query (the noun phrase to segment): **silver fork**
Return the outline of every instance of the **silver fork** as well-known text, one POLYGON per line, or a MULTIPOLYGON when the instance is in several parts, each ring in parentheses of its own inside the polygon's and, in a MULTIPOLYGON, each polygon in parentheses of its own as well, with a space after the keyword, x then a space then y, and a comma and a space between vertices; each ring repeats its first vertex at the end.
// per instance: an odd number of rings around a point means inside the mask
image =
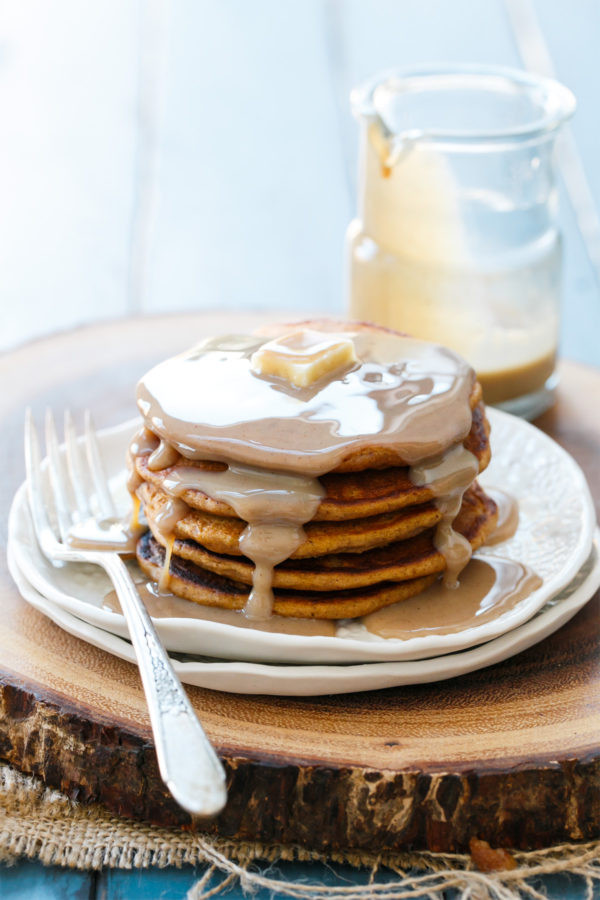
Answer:
POLYGON ((85 437, 87 468, 94 486, 99 516, 93 516, 84 478, 85 465, 71 416, 65 413, 66 478, 53 417, 49 409, 46 416, 47 481, 41 466, 40 444, 31 411, 27 409, 25 429, 25 452, 28 497, 35 533, 42 552, 54 564, 73 561, 93 563, 102 567, 113 583, 125 617, 136 656, 148 706, 161 776, 176 801, 190 813, 200 816, 215 816, 226 803, 225 774, 222 765, 210 743, 173 668, 120 553, 124 549, 114 503, 103 468, 97 440, 90 415, 86 413, 85 437), (70 541, 84 539, 94 546, 94 532, 98 537, 98 546, 105 549, 85 549, 70 545, 70 541), (45 482, 49 484, 57 531, 51 521, 45 499, 45 482))

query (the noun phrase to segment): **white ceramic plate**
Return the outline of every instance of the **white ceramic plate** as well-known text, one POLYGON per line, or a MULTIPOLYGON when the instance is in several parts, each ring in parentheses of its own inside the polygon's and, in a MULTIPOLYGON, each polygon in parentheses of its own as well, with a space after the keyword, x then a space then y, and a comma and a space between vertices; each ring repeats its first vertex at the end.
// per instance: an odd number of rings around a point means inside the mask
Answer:
MULTIPOLYGON (((406 640, 375 638, 363 630, 350 628, 344 637, 303 636, 269 633, 190 618, 162 618, 154 620, 162 640, 170 651, 269 662, 302 663, 324 663, 413 660, 459 651, 495 638, 523 624, 571 582, 590 554, 595 518, 592 500, 583 474, 571 456, 547 436, 523 420, 495 410, 487 410, 492 428, 492 462, 480 479, 484 485, 505 489, 519 500, 520 525, 513 539, 480 551, 478 555, 507 557, 527 564, 544 580, 541 588, 497 618, 484 624, 474 624, 457 633, 431 634, 406 640)), ((93 625, 125 638, 128 630, 122 616, 102 608, 103 601, 111 586, 99 567, 72 564, 56 569, 41 555, 33 534, 23 485, 14 499, 9 522, 9 546, 18 567, 30 584, 52 603, 93 625)), ((124 461, 126 444, 138 421, 102 432, 100 438, 107 470, 123 497, 124 511, 129 500, 124 489, 124 461)))
MULTIPOLYGON (((475 648, 430 659, 395 662, 366 663, 355 665, 280 665, 195 659, 173 661, 174 667, 183 683, 227 692, 287 696, 312 696, 338 694, 441 681, 483 668, 502 661, 530 647, 555 631, 573 617, 600 586, 600 558, 597 535, 589 558, 569 586, 526 623, 506 634, 475 648)), ((27 580, 17 565, 14 552, 8 551, 9 569, 23 597, 63 629, 93 645, 131 662, 136 662, 131 643, 77 618, 40 594, 27 580)))

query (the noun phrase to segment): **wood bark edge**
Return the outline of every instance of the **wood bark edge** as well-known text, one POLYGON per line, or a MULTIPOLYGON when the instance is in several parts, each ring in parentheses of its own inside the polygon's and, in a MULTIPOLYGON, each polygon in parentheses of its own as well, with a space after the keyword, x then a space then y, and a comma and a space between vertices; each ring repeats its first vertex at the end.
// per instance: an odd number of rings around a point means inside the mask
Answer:
MULTIPOLYGON (((600 831, 600 756, 579 760, 561 760, 551 765, 478 774, 472 772, 427 774, 417 770, 403 773, 347 766, 270 764, 236 756, 225 757, 231 801, 216 821, 198 829, 236 840, 299 845, 311 850, 362 850, 372 852, 412 849, 442 852, 466 852, 471 836, 486 840, 493 846, 530 850, 562 842, 592 840, 600 831)), ((163 789, 152 742, 123 728, 87 721, 82 716, 41 699, 25 685, 7 682, 0 684, 0 758, 80 802, 99 802, 112 813, 158 825, 196 827, 163 789)))

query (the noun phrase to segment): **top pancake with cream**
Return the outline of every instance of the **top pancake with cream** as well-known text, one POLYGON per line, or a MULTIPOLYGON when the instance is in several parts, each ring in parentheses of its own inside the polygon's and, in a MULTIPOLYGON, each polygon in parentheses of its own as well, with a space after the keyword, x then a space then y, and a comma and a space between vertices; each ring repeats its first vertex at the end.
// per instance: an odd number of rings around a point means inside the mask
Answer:
POLYGON ((137 403, 147 428, 186 458, 218 460, 318 477, 328 472, 391 465, 413 465, 439 455, 466 438, 472 426, 472 408, 479 399, 474 372, 464 360, 446 348, 378 328, 354 323, 318 323, 319 330, 344 333, 352 338, 357 361, 333 377, 327 376, 303 389, 278 376, 261 376, 252 370, 251 357, 265 342, 265 336, 231 335, 205 340, 188 352, 159 364, 140 381, 137 391, 137 403))
POLYGON ((269 334, 235 335, 207 339, 189 351, 155 367, 138 383, 137 400, 145 424, 132 441, 129 453, 130 489, 144 505, 155 537, 166 549, 159 578, 161 589, 169 585, 171 554, 187 520, 202 526, 199 546, 209 546, 210 527, 221 535, 220 552, 243 556, 252 563, 252 588, 243 609, 249 618, 265 618, 273 612, 273 576, 275 567, 298 554, 328 553, 345 536, 341 546, 357 554, 401 537, 387 528, 389 518, 400 521, 407 537, 435 524, 432 544, 444 560, 444 582, 451 588, 472 554, 472 542, 452 527, 466 492, 488 460, 487 429, 474 372, 464 360, 446 348, 371 325, 321 320, 270 327, 269 334), (335 486, 319 479, 332 473, 353 473, 362 480, 358 486, 343 485, 362 501, 351 511, 360 518, 350 521, 335 502, 335 486), (374 477, 366 471, 405 467, 392 478, 392 511, 378 513, 373 504, 374 477), (189 499, 207 497, 215 509, 190 515, 189 499), (432 501, 419 511, 416 500, 432 501), (313 540, 317 532, 323 537, 318 548, 313 540))

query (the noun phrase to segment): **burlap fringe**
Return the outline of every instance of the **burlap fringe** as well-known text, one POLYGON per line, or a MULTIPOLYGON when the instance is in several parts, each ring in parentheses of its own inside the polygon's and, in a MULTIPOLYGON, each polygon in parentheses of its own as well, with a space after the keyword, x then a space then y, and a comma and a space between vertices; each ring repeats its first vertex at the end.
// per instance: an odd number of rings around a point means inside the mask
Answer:
POLYGON ((309 900, 412 900, 418 898, 441 898, 452 888, 462 900, 514 900, 525 897, 541 900, 546 896, 535 883, 542 874, 562 873, 581 877, 587 900, 593 900, 595 883, 600 882, 600 841, 583 844, 566 844, 534 852, 514 852, 517 868, 497 873, 476 872, 468 855, 420 852, 371 854, 352 850, 324 855, 295 846, 277 846, 236 842, 122 820, 111 815, 99 805, 82 805, 44 786, 42 782, 0 764, 0 861, 9 864, 22 857, 39 859, 42 863, 85 870, 98 870, 104 867, 128 869, 206 864, 206 872, 188 894, 189 900, 207 900, 238 881, 246 892, 265 889, 278 896, 309 900), (272 870, 272 864, 283 861, 339 862, 369 869, 368 883, 330 885, 287 881, 272 870))

